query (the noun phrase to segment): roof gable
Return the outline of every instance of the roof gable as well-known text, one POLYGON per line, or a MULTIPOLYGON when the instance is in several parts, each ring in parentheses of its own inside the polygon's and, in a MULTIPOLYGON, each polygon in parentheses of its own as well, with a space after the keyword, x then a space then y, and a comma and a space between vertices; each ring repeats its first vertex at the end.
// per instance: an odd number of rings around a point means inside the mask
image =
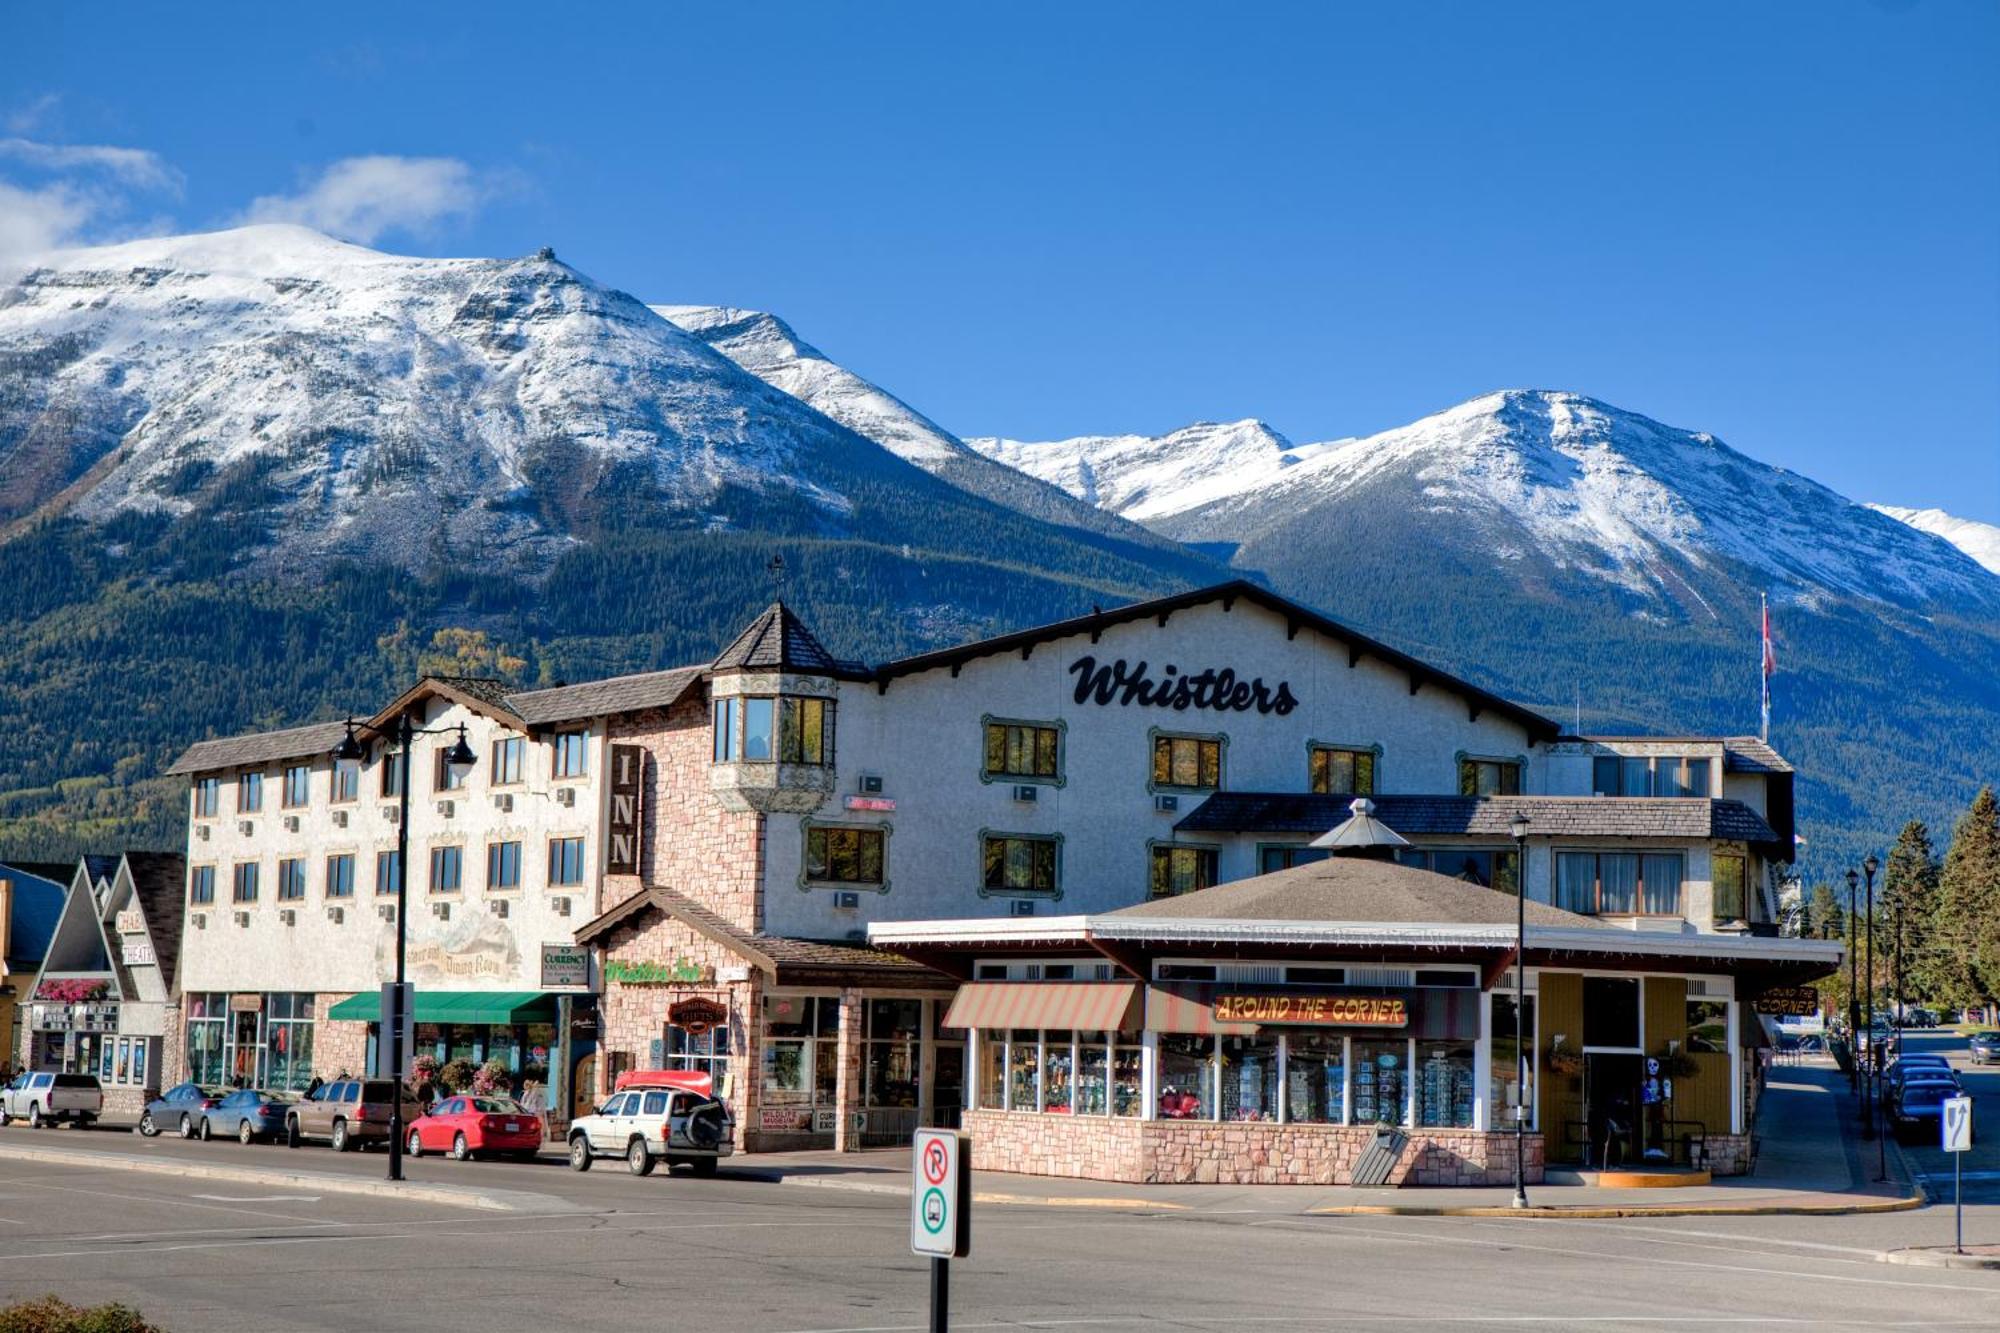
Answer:
POLYGON ((757 617, 713 660, 710 671, 763 670, 839 676, 859 674, 863 667, 834 658, 793 610, 778 600, 757 617))
POLYGON ((523 720, 507 703, 508 687, 498 678, 459 676, 425 675, 365 723, 365 730, 385 735, 401 714, 426 700, 436 698, 464 707, 474 713, 517 729, 524 727, 523 720))

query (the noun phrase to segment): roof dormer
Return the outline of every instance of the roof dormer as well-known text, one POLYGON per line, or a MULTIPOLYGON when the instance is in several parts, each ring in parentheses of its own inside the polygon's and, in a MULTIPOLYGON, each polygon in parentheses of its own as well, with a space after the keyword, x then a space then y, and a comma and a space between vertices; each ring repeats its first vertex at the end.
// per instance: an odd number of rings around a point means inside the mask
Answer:
POLYGON ((810 813, 833 791, 835 783, 835 718, 839 679, 859 676, 860 668, 834 658, 793 610, 775 601, 721 652, 709 668, 713 713, 713 752, 709 786, 726 807, 743 811, 810 813))

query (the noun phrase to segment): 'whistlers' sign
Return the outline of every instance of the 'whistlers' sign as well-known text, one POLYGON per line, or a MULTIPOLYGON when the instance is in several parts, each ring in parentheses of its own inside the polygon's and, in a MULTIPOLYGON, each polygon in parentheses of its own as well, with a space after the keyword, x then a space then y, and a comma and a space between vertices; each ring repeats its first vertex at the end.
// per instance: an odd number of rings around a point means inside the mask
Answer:
POLYGON ((1242 680, 1232 668, 1206 668, 1197 672, 1183 672, 1176 664, 1164 663, 1156 677, 1145 660, 1133 664, 1122 658, 1103 665, 1087 654, 1071 664, 1067 670, 1078 678, 1072 695, 1077 704, 1140 706, 1185 711, 1189 708, 1222 712, 1254 712, 1287 716, 1299 703, 1284 680, 1268 687, 1261 676, 1242 680))
POLYGON ((1399 997, 1328 995, 1274 995, 1234 994, 1217 997, 1213 1003, 1213 1019, 1220 1023, 1278 1024, 1401 1028, 1408 1024, 1406 1001, 1399 997))

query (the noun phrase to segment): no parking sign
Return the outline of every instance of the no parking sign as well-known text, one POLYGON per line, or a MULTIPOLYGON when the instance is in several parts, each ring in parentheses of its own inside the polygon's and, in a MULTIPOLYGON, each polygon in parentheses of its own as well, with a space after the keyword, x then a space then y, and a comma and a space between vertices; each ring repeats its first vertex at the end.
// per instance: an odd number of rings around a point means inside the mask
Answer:
POLYGON ((912 1150, 911 1241, 914 1254, 937 1258, 965 1257, 970 1251, 970 1176, 966 1137, 950 1130, 917 1129, 912 1150))

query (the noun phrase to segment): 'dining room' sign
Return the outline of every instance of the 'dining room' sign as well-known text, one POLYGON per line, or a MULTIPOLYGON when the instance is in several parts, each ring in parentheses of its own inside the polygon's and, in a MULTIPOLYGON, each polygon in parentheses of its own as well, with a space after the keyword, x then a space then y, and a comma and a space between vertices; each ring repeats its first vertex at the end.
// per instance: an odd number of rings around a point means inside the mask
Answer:
POLYGON ((1278 1024, 1399 1028, 1408 1025, 1406 1001, 1399 997, 1328 995, 1234 994, 1217 997, 1213 1003, 1213 1019, 1220 1023, 1278 1024))

